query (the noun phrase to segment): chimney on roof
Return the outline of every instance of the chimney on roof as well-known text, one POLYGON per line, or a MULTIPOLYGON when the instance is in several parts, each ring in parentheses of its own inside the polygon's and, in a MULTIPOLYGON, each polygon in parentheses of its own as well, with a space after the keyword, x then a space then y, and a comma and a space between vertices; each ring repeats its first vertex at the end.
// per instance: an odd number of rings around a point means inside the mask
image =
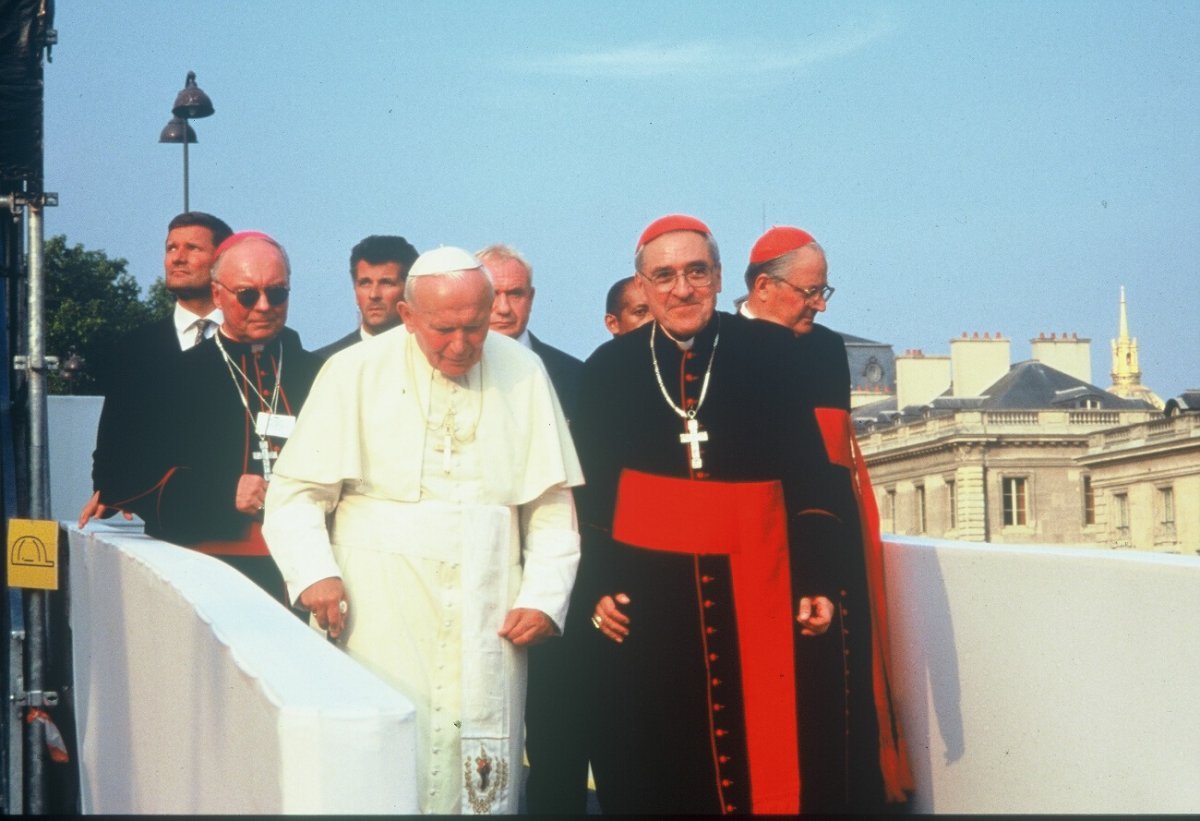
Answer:
POLYGON ((950 385, 950 358, 946 356, 926 356, 920 349, 910 349, 904 355, 895 357, 897 409, 901 409, 911 405, 919 406, 927 404, 933 399, 945 392, 950 385))
POLYGON ((977 397, 987 388, 1007 373, 1010 366, 1011 342, 998 332, 993 339, 986 331, 982 340, 977 331, 968 339, 965 333, 962 338, 950 340, 950 359, 953 390, 952 395, 956 397, 977 397))
POLYGON ((1038 338, 1030 340, 1032 359, 1092 385, 1092 378, 1090 354, 1090 339, 1080 339, 1076 333, 1069 334, 1065 332, 1060 335, 1051 334, 1048 339, 1040 334, 1038 338))

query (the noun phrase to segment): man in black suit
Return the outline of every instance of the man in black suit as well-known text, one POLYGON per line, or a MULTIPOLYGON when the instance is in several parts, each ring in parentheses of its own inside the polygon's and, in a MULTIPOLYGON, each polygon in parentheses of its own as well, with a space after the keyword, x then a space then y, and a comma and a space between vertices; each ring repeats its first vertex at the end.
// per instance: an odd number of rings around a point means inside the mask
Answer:
POLYGON ((94 493, 81 511, 79 523, 81 527, 92 517, 105 518, 113 513, 100 503, 101 491, 121 483, 131 468, 128 458, 131 442, 145 430, 146 420, 159 411, 152 402, 153 390, 175 367, 180 354, 213 335, 224 317, 213 301, 210 273, 217 247, 233 233, 223 220, 210 214, 195 211, 178 214, 169 223, 163 264, 166 288, 177 300, 171 315, 136 328, 112 346, 104 361, 96 363, 99 381, 105 399, 99 423, 93 466, 94 493))
POLYGON ((350 273, 361 318, 360 327, 338 340, 315 351, 318 356, 326 359, 339 351, 367 338, 397 326, 402 322, 398 309, 402 296, 407 272, 418 256, 416 249, 402 236, 370 235, 353 247, 350 259, 350 273))
POLYGON ((532 267, 513 247, 497 243, 481 250, 476 255, 485 265, 491 274, 495 293, 490 321, 490 329, 515 339, 539 355, 551 379, 568 421, 572 417, 582 361, 538 339, 527 329, 535 294, 532 282, 532 267))

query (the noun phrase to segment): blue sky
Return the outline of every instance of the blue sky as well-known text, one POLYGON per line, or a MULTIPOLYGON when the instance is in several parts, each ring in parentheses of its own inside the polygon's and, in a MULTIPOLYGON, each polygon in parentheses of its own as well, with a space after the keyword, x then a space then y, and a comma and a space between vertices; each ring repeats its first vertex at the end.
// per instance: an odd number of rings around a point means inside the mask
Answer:
POLYGON ((602 325, 604 292, 615 279, 631 272, 633 246, 643 226, 660 215, 681 210, 708 221, 721 246, 725 272, 721 308, 741 294, 748 250, 763 229, 777 223, 804 226, 826 247, 835 295, 824 323, 843 331, 936 355, 965 330, 1012 337, 1014 362, 1029 357, 1028 339, 1053 331, 1091 338, 1093 382, 1107 387, 1120 286, 1127 290, 1131 331, 1139 340, 1143 381, 1165 398, 1200 384, 1197 266, 1200 233, 1200 2, 653 3, 174 2, 58 3, 59 42, 46 69, 46 190, 59 192, 61 205, 47 213, 47 231, 125 259, 143 285, 160 275, 165 224, 182 206, 182 148, 156 142, 188 70, 195 70, 217 113, 193 123, 200 140, 190 149, 191 207, 220 215, 238 229, 268 230, 288 248, 293 264, 292 324, 311 348, 340 337, 357 322, 347 267, 350 246, 369 233, 400 233, 419 248, 513 243, 533 262, 537 295, 531 329, 545 340, 583 358, 608 336, 602 325))

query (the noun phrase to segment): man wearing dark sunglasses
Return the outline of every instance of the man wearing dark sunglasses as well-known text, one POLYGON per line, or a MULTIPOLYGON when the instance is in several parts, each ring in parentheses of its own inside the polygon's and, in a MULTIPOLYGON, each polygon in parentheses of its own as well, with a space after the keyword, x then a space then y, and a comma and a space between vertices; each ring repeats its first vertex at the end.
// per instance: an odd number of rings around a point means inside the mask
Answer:
POLYGON ((215 335, 181 355, 177 369, 159 385, 145 383, 147 401, 158 409, 139 441, 139 461, 153 466, 126 497, 104 502, 143 517, 148 535, 213 555, 238 569, 278 600, 286 602, 283 581, 261 537, 262 508, 273 462, 284 444, 323 360, 302 348, 297 334, 285 327, 290 291, 290 263, 282 246, 264 233, 243 232, 232 235, 216 249, 210 285, 212 300, 224 317, 215 335))

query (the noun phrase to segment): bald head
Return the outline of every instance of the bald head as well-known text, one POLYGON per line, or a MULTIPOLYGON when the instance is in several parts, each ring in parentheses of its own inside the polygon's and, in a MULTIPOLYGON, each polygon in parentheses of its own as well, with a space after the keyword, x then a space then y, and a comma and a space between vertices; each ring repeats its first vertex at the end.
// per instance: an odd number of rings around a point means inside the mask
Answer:
POLYGON ((235 235, 220 246, 212 271, 212 293, 214 303, 223 313, 222 334, 233 341, 249 343, 263 343, 275 338, 286 324, 290 284, 290 265, 285 251, 276 241, 265 235, 244 236, 234 242, 235 235))

